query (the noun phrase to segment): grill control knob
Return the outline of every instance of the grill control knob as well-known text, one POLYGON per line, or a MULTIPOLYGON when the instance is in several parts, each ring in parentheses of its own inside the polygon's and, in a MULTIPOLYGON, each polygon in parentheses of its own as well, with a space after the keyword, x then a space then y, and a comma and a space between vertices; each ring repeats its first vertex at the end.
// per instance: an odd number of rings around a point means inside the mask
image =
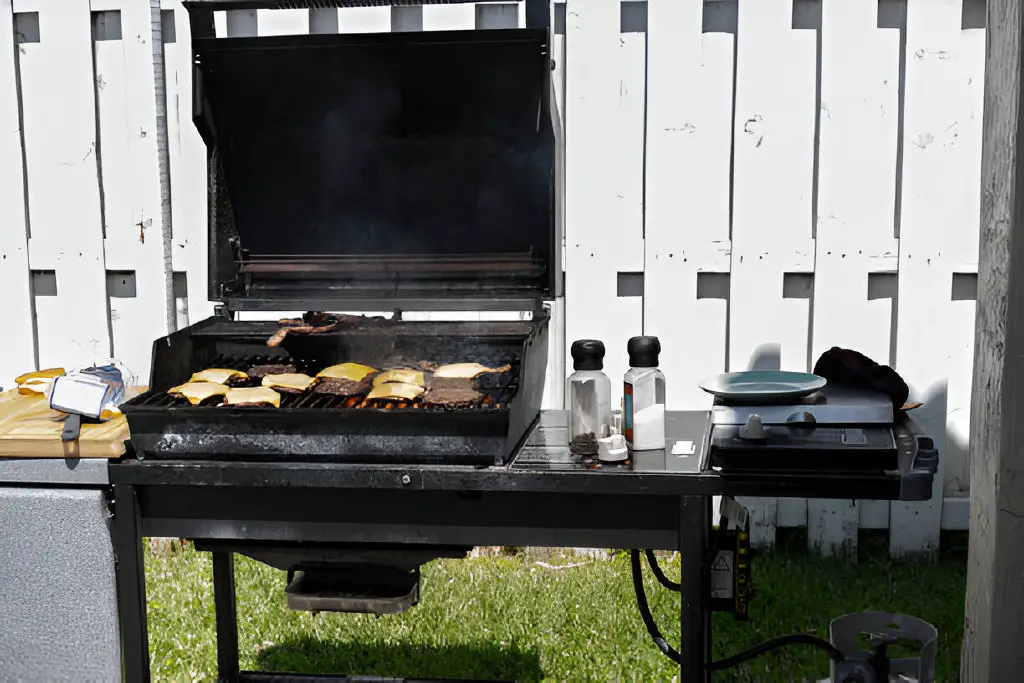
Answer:
POLYGON ((407 475, 402 475, 401 479, 401 483, 405 486, 407 486, 411 483, 411 479, 409 475, 405 474, 407 475))
POLYGON ((767 438, 767 431, 764 426, 760 415, 754 413, 749 415, 746 423, 740 427, 738 435, 741 439, 752 440, 762 440, 767 438))

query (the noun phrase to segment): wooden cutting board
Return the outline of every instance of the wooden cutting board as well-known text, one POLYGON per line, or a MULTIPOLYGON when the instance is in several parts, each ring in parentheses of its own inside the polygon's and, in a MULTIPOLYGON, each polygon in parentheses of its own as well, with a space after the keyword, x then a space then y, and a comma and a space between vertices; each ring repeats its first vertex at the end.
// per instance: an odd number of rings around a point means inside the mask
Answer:
MULTIPOLYGON (((0 393, 0 458, 63 458, 70 457, 93 458, 118 458, 125 452, 125 441, 130 438, 126 418, 121 415, 100 424, 83 424, 78 442, 62 443, 60 436, 63 426, 64 414, 51 410, 45 397, 40 395, 19 395, 15 389, 0 393)), ((141 389, 128 390, 129 397, 136 395, 141 389)))

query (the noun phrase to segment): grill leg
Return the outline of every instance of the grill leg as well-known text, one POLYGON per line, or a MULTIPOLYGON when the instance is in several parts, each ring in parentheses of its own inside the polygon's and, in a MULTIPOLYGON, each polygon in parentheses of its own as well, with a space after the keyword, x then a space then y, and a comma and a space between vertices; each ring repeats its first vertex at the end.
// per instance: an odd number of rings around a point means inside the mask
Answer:
POLYGON ((115 485, 114 490, 114 516, 112 524, 112 539, 116 562, 116 585, 125 683, 148 683, 150 679, 144 563, 140 512, 134 488, 128 485, 115 485))
POLYGON ((680 670, 680 682, 710 683, 710 673, 706 668, 706 663, 709 659, 710 641, 710 613, 707 609, 706 594, 709 588, 705 570, 705 556, 707 544, 707 531, 710 520, 708 513, 711 499, 704 497, 682 497, 680 508, 679 549, 681 557, 680 631, 681 635, 680 648, 681 659, 680 670))
POLYGON ((239 678, 239 663, 237 621, 233 553, 229 552, 212 552, 214 597, 216 622, 218 680, 227 683, 234 683, 239 678))

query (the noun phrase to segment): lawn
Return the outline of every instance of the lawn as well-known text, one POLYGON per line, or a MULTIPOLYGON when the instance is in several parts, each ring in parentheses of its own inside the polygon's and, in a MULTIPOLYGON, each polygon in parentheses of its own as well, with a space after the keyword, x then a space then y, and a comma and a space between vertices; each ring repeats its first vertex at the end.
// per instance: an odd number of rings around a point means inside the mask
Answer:
MULTIPOLYGON (((285 605, 283 573, 239 556, 236 561, 241 667, 309 673, 342 672, 394 676, 537 680, 671 679, 674 667, 650 642, 636 609, 626 557, 587 561, 580 567, 550 568, 582 560, 549 558, 539 565, 535 554, 434 562, 424 568, 421 605, 400 616, 293 613, 285 605)), ((754 566, 755 596, 749 623, 736 623, 730 615, 717 614, 714 623, 714 653, 716 660, 774 636, 799 630, 825 636, 830 618, 867 608, 900 611, 926 619, 940 630, 938 681, 957 681, 966 564, 962 552, 944 558, 937 564, 893 563, 881 553, 868 551, 859 563, 826 560, 798 552, 778 552, 757 557, 754 566)), ((153 679, 158 681, 212 679, 216 672, 210 555, 187 548, 176 552, 149 551, 146 558, 153 679)), ((828 663, 824 654, 793 646, 716 676, 717 681, 797 681, 827 677, 828 663)), ((670 642, 678 644, 677 595, 660 588, 648 573, 646 582, 653 612, 670 642)), ((663 563, 669 576, 678 576, 678 560, 663 563)))

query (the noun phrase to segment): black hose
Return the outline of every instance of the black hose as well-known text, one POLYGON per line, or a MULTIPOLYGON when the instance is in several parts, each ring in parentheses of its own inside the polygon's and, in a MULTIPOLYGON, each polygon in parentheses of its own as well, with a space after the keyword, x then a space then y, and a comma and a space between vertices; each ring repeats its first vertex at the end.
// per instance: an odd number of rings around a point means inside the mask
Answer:
POLYGON ((643 622, 649 634, 660 651, 677 664, 682 662, 681 655, 664 639, 655 622, 650 610, 642 580, 642 570, 640 562, 640 553, 638 549, 631 549, 630 556, 632 575, 632 580, 638 606, 643 622))
POLYGON ((649 565, 658 582, 664 587, 675 592, 681 592, 681 584, 670 580, 664 573, 661 568, 653 551, 649 549, 644 551, 649 565))
POLYGON ((812 646, 827 652, 830 658, 838 662, 844 660, 844 655, 833 645, 828 640, 808 634, 797 633, 782 636, 766 641, 730 657, 708 664, 708 670, 717 671, 731 668, 778 648, 786 646, 799 644, 812 646))
MULTIPOLYGON (((714 662, 709 662, 705 664, 709 671, 719 671, 733 667, 781 647, 799 644, 812 646, 825 651, 834 661, 844 661, 844 655, 827 640, 813 635, 797 633, 782 636, 764 642, 754 647, 727 658, 714 662)), ((649 606, 643 584, 639 549, 631 549, 630 556, 632 580, 638 607, 644 624, 653 641, 660 651, 677 664, 683 662, 680 653, 667 642, 655 622, 649 606)), ((646 551, 649 561, 653 553, 646 551)), ((660 573, 660 568, 654 572, 656 576, 660 573)), ((657 565, 652 561, 652 570, 657 565)))

